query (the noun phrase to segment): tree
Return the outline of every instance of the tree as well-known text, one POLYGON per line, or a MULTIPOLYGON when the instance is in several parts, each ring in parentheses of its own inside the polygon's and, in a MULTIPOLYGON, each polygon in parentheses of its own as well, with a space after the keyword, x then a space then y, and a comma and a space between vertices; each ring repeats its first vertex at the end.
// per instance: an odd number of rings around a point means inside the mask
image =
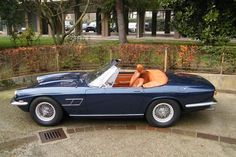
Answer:
POLYGON ((236 22, 236 0, 214 0, 216 1, 208 0, 201 0, 197 1, 193 0, 162 0, 163 5, 174 9, 174 17, 172 23, 175 28, 183 35, 189 37, 202 41, 205 44, 211 45, 220 44, 224 44, 228 42, 231 38, 236 36, 236 28, 235 30, 236 22))
POLYGON ((126 2, 127 1, 119 0, 103 0, 99 3, 97 3, 97 7, 100 8, 101 8, 101 12, 108 15, 113 14, 113 16, 112 16, 114 21, 118 21, 116 22, 118 29, 119 41, 121 44, 126 43, 127 43, 127 36, 125 27, 124 12, 124 2, 126 2))
POLYGON ((22 24, 22 19, 23 13, 24 12, 20 11, 21 4, 16 0, 4 0, 0 1, 0 16, 4 21, 5 19, 8 29, 8 34, 12 35, 13 30, 16 31, 18 25, 22 24))
POLYGON ((51 29, 51 33, 53 40, 55 44, 63 44, 64 41, 66 37, 72 33, 75 28, 79 25, 86 12, 90 2, 91 1, 87 0, 83 11, 77 20, 76 20, 74 25, 67 31, 65 31, 65 13, 69 10, 71 10, 81 5, 83 5, 78 2, 78 0, 70 0, 66 1, 62 0, 58 1, 48 0, 37 0, 33 1, 27 0, 23 0, 24 4, 24 6, 29 9, 27 10, 33 11, 40 14, 47 22, 51 29))
POLYGON ((129 0, 128 3, 129 6, 131 10, 136 11, 137 11, 137 35, 138 37, 142 37, 144 32, 145 18, 145 12, 147 8, 151 10, 156 11, 159 7, 159 2, 160 4, 159 0, 129 0))
POLYGON ((119 40, 121 44, 127 43, 126 31, 125 30, 124 14, 124 9, 123 0, 116 0, 116 8, 117 18, 118 28, 119 36, 119 40))
MULTIPOLYGON (((121 0, 102 0, 102 1, 99 5, 97 2, 97 6, 101 9, 103 13, 109 14, 115 9, 117 17, 114 18, 117 18, 118 30, 120 43, 126 43, 127 41, 127 36, 126 34, 128 30, 128 25, 129 24, 125 23, 125 17, 124 13, 125 7, 127 10, 130 9, 134 11, 138 11, 139 21, 138 26, 140 34, 142 34, 144 31, 144 22, 145 12, 146 8, 151 8, 149 9, 155 10, 159 8, 159 0, 148 0, 150 1, 142 0, 125 0, 127 1, 121 0)), ((126 21, 128 21, 127 18, 126 21)))

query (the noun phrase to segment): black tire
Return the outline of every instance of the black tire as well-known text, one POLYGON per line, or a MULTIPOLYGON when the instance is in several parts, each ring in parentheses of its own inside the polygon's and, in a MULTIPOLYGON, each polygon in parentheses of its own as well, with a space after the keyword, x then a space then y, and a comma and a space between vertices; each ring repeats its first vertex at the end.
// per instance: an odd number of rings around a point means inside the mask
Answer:
MULTIPOLYGON (((54 100, 48 97, 39 97, 35 99, 34 99, 31 104, 30 107, 30 112, 31 116, 35 122, 39 124, 39 125, 48 126, 53 126, 57 124, 62 120, 63 116, 63 111, 60 105, 54 100), (44 104, 44 107, 46 103, 46 107, 49 107, 54 114, 50 117, 52 118, 48 120, 42 120, 44 119, 40 118, 40 114, 42 116, 38 111, 41 110, 38 108, 44 104)), ((48 118, 47 116, 46 118, 48 118)))
MULTIPOLYGON (((146 117, 146 119, 151 126, 160 127, 166 127, 171 126, 179 119, 181 112, 180 106, 179 105, 176 101, 168 99, 159 99, 161 100, 156 100, 154 101, 149 105, 145 115, 146 117), (161 116, 156 113, 154 115, 153 111, 154 113, 158 107, 162 106, 166 106, 163 108, 168 109, 168 113, 169 113, 167 118, 161 118, 157 116, 161 116)), ((163 112, 163 109, 162 110, 163 112)))

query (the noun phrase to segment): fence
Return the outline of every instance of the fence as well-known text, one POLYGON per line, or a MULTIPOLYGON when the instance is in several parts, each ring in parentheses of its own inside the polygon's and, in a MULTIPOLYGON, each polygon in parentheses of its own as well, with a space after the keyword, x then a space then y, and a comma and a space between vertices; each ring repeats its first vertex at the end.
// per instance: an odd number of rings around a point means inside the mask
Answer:
POLYGON ((37 73, 74 70, 87 70, 94 69, 106 63, 113 58, 119 58, 123 61, 119 64, 123 68, 133 68, 137 63, 141 63, 147 68, 158 68, 164 70, 169 70, 191 72, 204 72, 213 73, 232 74, 236 74, 236 48, 232 47, 223 49, 217 53, 215 52, 209 52, 196 46, 172 45, 158 45, 136 44, 126 44, 124 45, 99 45, 95 46, 77 45, 50 46, 32 47, 12 49, 0 50, 0 79, 6 79, 12 77, 37 73))

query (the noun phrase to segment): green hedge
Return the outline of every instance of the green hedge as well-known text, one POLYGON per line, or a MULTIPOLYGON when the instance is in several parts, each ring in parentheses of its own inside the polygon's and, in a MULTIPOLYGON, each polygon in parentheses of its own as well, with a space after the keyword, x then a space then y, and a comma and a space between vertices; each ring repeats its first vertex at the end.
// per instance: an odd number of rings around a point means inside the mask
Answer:
POLYGON ((75 70, 87 70, 94 69, 108 62, 113 58, 119 58, 123 61, 119 64, 123 68, 134 68, 135 64, 141 63, 148 68, 155 68, 164 69, 165 50, 167 50, 168 70, 178 70, 192 72, 202 72, 215 73, 236 74, 236 47, 232 46, 222 47, 208 47, 196 45, 182 45, 160 44, 139 44, 135 43, 120 45, 112 43, 110 44, 87 45, 73 44, 67 44, 60 46, 49 46, 25 47, 13 49, 7 49, 0 51, 0 80, 17 76, 37 73, 58 71, 75 70))

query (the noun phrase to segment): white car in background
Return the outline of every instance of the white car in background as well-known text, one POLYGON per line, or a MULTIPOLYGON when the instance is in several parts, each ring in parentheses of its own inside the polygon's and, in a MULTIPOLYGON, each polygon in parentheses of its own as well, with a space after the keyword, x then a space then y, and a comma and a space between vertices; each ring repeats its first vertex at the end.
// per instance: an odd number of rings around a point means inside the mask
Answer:
POLYGON ((67 31, 71 28, 73 27, 74 23, 72 20, 66 20, 65 23, 65 30, 67 31))
POLYGON ((86 32, 90 32, 91 31, 96 32, 96 21, 91 21, 93 22, 90 22, 88 26, 87 26, 85 30, 86 32))
POLYGON ((82 26, 82 30, 85 30, 87 28, 88 24, 87 23, 83 23, 82 26))
POLYGON ((137 28, 137 23, 135 22, 131 22, 128 24, 128 28, 129 32, 134 33, 136 32, 137 28))

